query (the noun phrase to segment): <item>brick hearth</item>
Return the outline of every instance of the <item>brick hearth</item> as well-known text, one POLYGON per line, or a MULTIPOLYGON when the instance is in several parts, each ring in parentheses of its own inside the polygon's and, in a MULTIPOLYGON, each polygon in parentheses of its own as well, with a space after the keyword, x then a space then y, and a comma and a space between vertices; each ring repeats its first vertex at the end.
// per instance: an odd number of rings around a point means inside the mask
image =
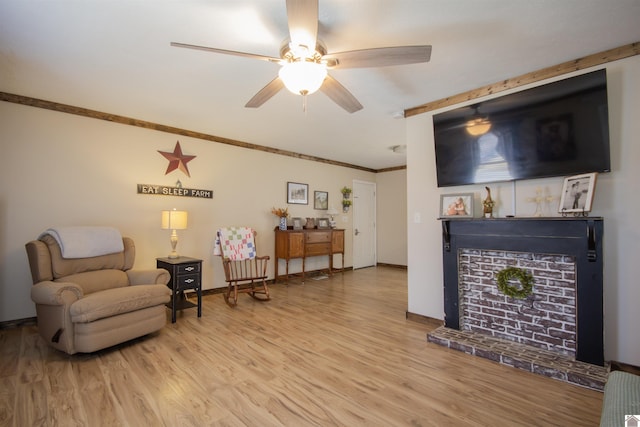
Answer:
POLYGON ((436 329, 427 335, 427 340, 434 343, 472 355, 481 357, 523 370, 555 379, 596 390, 602 391, 607 378, 608 368, 587 363, 550 351, 507 340, 476 333, 452 329, 443 326, 436 329))

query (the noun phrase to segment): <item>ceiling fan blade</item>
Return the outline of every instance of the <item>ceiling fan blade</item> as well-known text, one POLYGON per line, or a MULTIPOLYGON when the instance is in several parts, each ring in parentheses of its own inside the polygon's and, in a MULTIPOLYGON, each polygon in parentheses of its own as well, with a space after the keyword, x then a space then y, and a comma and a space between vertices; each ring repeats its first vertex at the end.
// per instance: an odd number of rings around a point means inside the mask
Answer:
POLYGON ((297 45, 306 46, 311 53, 315 51, 316 45, 318 25, 318 0, 287 0, 286 5, 290 38, 293 45, 297 45))
POLYGON ((284 84, 282 80, 278 77, 276 77, 250 99, 245 106, 247 108, 258 108, 271 98, 283 88, 284 88, 284 84))
POLYGON ((323 61, 327 61, 327 68, 349 68, 378 67, 428 62, 430 59, 432 47, 429 45, 423 45, 419 46, 410 46, 388 47, 359 50, 336 53, 330 53, 322 57, 323 61))
POLYGON ((244 57, 278 63, 280 63, 282 59, 278 58, 254 54, 241 52, 202 46, 187 44, 176 42, 171 42, 170 45, 176 47, 186 48, 211 52, 224 54, 244 57))
POLYGON ((327 75, 320 89, 324 93, 337 104, 349 113, 353 113, 362 109, 363 107, 355 97, 343 86, 335 79, 329 75, 327 75))

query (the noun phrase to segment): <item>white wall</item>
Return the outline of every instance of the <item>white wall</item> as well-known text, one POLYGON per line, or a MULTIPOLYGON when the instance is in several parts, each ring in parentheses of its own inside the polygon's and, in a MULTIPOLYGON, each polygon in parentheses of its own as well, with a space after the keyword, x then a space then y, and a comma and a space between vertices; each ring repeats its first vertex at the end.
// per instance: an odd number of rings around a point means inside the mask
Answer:
POLYGON ((407 266, 407 219, 406 170, 398 170, 378 173, 376 177, 377 199, 377 262, 382 263, 403 266, 407 266))
MULTIPOLYGON (((636 332, 640 322, 640 290, 637 265, 640 248, 640 199, 634 191, 640 182, 640 144, 637 139, 640 134, 640 56, 630 58, 611 63, 607 65, 612 172, 599 175, 591 216, 603 216, 604 222, 605 359, 640 365, 640 335, 636 332)), ((438 188, 436 182, 432 115, 441 111, 429 113, 407 119, 408 168, 407 173, 408 219, 409 312, 440 319, 444 318, 441 241, 441 225, 437 219, 440 193, 475 192, 475 216, 481 216, 480 200, 485 197, 484 186, 473 186, 438 188), (415 212, 422 216, 421 224, 412 221, 415 212)), ((526 200, 534 196, 537 188, 548 189, 552 195, 560 196, 563 177, 522 181, 515 186, 516 216, 530 216, 535 210, 535 205, 526 200)), ((497 216, 512 214, 514 187, 509 183, 489 184, 494 200, 498 201, 497 216)), ((548 216, 557 216, 557 199, 547 211, 548 216)))
MULTIPOLYGON (((326 211, 313 210, 313 191, 329 191, 329 203, 341 211, 339 189, 355 180, 376 181, 373 173, 257 151, 20 105, 0 101, 0 133, 2 164, 0 173, 0 322, 35 317, 35 309, 30 299, 31 279, 24 244, 49 227, 71 225, 106 225, 118 227, 123 234, 134 239, 137 249, 135 268, 155 268, 155 258, 165 256, 170 252, 169 231, 160 229, 160 210, 175 208, 187 210, 189 214, 189 228, 178 232, 179 240, 177 249, 180 254, 203 259, 203 288, 225 286, 220 260, 211 253, 216 228, 233 225, 250 225, 258 231, 257 243, 259 252, 273 256, 276 217, 270 213, 271 207, 286 207, 286 182, 291 181, 309 184, 310 205, 289 205, 290 216, 321 217, 326 211), (179 178, 184 187, 214 190, 214 199, 205 199, 137 194, 137 184, 153 184, 173 186, 179 178), (165 175, 168 163, 157 151, 172 151, 179 139, 184 154, 197 156, 188 165, 191 177, 177 170, 165 175)), ((337 216, 339 228, 346 228, 345 266, 351 266, 352 233, 351 213, 337 216)), ((317 257, 307 261, 307 271, 327 266, 326 257, 317 257)), ((301 261, 293 260, 290 265, 291 271, 300 271, 301 261)), ((273 262, 269 274, 273 276, 273 262)))

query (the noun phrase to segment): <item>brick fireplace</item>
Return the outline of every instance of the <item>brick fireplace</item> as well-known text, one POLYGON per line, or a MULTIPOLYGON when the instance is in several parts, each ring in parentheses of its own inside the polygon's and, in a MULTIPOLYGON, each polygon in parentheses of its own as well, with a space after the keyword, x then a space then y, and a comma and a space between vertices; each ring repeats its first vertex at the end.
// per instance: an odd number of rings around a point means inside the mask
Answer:
POLYGON ((471 249, 459 249, 459 289, 460 326, 461 330, 484 334, 552 351, 575 358, 576 338, 576 289, 575 258, 566 255, 526 253, 506 251, 471 249), (501 293, 496 286, 495 273, 509 266, 514 266, 530 272, 534 279, 534 287, 531 295, 523 299, 512 298, 501 293))
POLYGON ((602 238, 603 226, 601 218, 519 218, 515 219, 492 219, 442 220, 445 300, 445 326, 428 334, 429 341, 488 358, 523 369, 598 389, 604 383, 603 318, 602 253, 602 238), (507 297, 497 289, 495 274, 508 266, 515 266, 531 273, 535 279, 532 294, 523 299, 507 297))

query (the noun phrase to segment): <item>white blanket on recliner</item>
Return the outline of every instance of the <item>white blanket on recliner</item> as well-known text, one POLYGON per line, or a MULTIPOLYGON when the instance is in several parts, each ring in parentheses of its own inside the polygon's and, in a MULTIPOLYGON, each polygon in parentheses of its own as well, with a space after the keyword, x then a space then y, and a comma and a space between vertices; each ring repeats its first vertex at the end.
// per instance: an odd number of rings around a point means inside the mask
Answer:
POLYGON ((122 237, 120 233, 117 229, 110 227, 86 226, 75 226, 71 227, 59 227, 49 228, 38 237, 48 234, 54 237, 60 246, 63 258, 85 258, 99 256, 114 253, 122 252, 124 248, 122 237))

